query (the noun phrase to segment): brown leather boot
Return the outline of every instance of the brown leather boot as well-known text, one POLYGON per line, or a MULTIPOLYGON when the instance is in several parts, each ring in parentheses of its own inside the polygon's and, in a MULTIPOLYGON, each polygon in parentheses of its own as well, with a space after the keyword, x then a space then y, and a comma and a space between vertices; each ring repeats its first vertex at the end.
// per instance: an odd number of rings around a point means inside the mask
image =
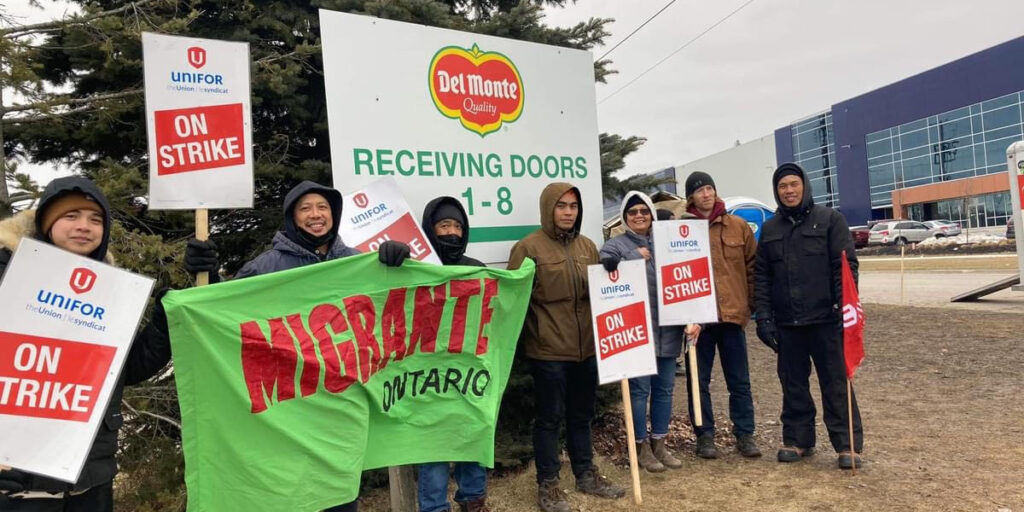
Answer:
POLYGON ((665 465, 661 462, 658 459, 653 452, 650 443, 646 440, 643 441, 636 444, 639 449, 638 460, 639 466, 648 471, 654 473, 666 471, 665 465))
POLYGON ((565 494, 560 487, 558 478, 553 478, 542 482, 538 484, 538 505, 542 512, 571 512, 571 508, 565 494))
POLYGON ((654 457, 666 467, 673 469, 678 469, 682 467, 682 462, 673 455, 667 448, 666 438, 656 439, 652 438, 651 440, 654 457))
POLYGON ((490 512, 486 504, 486 496, 474 500, 457 502, 460 512, 490 512))

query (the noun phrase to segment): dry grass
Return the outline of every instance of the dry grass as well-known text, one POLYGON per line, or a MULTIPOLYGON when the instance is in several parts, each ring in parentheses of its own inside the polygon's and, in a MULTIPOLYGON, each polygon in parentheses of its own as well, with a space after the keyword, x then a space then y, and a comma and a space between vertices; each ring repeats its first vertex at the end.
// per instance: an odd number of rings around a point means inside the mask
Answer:
MULTIPOLYGON (((1000 270, 1015 271, 1017 267, 1016 254, 1000 254, 983 257, 949 258, 921 257, 906 257, 903 262, 905 271, 938 271, 961 270, 1000 270)), ((886 257, 883 262, 875 258, 864 257, 859 259, 861 271, 900 271, 900 261, 886 257)))
MULTIPOLYGON (((749 329, 751 374, 761 445, 765 458, 749 460, 719 443, 724 457, 710 461, 696 459, 688 447, 677 454, 684 460, 684 469, 657 474, 641 473, 644 505, 636 508, 629 497, 611 502, 578 494, 566 463, 563 467, 562 482, 574 511, 605 512, 628 510, 671 511, 722 510, 817 511, 1024 511, 1024 422, 1020 397, 1024 391, 1020 370, 1024 363, 1021 347, 1024 317, 1014 314, 868 305, 867 359, 855 382, 864 420, 866 467, 855 476, 837 469, 823 426, 818 426, 818 454, 801 463, 782 465, 773 460, 778 444, 781 397, 772 354, 759 343, 749 329)), ((491 479, 489 505, 494 512, 536 511, 534 471, 491 479)), ((727 395, 719 372, 711 385, 721 439, 727 439, 727 395)), ((607 453, 599 459, 604 472, 619 484, 629 484, 628 469, 612 465, 607 453)), ((386 493, 380 491, 365 498, 361 510, 388 511, 386 493)), ((680 380, 676 390, 676 411, 685 411, 685 386, 680 380)))

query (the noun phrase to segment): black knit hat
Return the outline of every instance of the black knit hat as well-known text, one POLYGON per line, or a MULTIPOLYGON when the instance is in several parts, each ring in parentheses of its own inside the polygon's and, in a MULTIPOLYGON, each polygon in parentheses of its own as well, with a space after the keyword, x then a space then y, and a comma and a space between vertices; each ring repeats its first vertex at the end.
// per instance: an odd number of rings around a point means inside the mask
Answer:
POLYGON ((709 185, 717 191, 714 181, 710 175, 704 172, 699 171, 695 171, 688 176, 685 183, 685 196, 688 198, 697 190, 706 185, 709 185))

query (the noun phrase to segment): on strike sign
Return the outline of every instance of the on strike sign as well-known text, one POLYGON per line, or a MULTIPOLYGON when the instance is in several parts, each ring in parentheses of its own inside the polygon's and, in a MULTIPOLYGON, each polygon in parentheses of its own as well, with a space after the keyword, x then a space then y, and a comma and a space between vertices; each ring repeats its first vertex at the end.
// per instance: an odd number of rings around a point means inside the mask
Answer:
POLYGON ((150 209, 232 208, 253 206, 253 175, 248 44, 142 33, 143 44, 147 124, 149 139, 150 171, 150 209))
POLYGON ((145 306, 153 281, 56 248, 48 244, 23 238, 0 286, 0 307, 5 313, 0 320, 0 439, 4 440, 0 464, 70 482, 76 482, 91 447, 145 306))
POLYGON ((657 262, 659 325, 680 325, 718 321, 717 302, 713 280, 708 225, 707 220, 687 219, 675 221, 662 221, 654 224, 655 258, 657 262))
POLYGON ((600 265, 592 265, 588 268, 592 315, 599 374, 601 384, 657 373, 653 334, 651 330, 651 317, 649 307, 645 264, 644 260, 621 261, 616 271, 609 273, 600 265))
POLYGON ((410 210, 395 181, 391 178, 379 179, 361 190, 343 197, 343 210, 339 228, 339 235, 346 244, 363 252, 376 252, 384 241, 393 240, 405 243, 410 246, 410 257, 415 260, 441 264, 441 260, 429 242, 410 210))

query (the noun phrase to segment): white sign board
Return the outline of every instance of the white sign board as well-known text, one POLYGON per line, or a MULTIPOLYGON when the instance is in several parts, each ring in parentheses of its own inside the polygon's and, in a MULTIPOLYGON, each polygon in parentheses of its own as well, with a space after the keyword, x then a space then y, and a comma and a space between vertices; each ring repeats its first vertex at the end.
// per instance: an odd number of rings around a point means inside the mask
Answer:
MULTIPOLYGON (((1024 140, 1010 145, 1007 150, 1008 160, 1008 175, 1010 182, 1010 186, 1016 245, 1019 272, 1024 273, 1024 235, 1024 198, 1024 140)), ((1017 291, 1024 291, 1024 281, 1023 283, 1012 288, 1017 291)))
POLYGON ((0 324, 0 438, 4 447, 0 450, 0 464, 73 483, 77 480, 93 442, 153 285, 153 280, 60 250, 50 245, 26 238, 21 241, 0 285, 0 310, 4 311, 0 324))
POLYGON ((448 195, 461 201, 470 217, 471 233, 467 254, 488 263, 506 262, 513 243, 540 226, 538 200, 542 189, 552 182, 570 182, 582 191, 582 233, 594 240, 601 240, 602 200, 593 64, 590 52, 322 10, 320 16, 334 186, 344 191, 362 188, 381 176, 394 177, 414 212, 419 214, 431 199, 448 195))
POLYGON ((659 324, 663 326, 718 322, 717 301, 713 279, 708 221, 700 219, 657 221, 652 225, 657 265, 659 324))
POLYGON ((393 240, 406 243, 410 248, 410 257, 415 260, 438 264, 443 264, 412 214, 395 181, 390 178, 376 180, 366 187, 351 194, 343 196, 343 206, 339 229, 339 235, 346 244, 362 252, 375 252, 384 241, 393 240))
POLYGON ((651 329, 652 325, 646 278, 646 265, 644 260, 621 261, 616 270, 610 273, 601 265, 588 265, 590 299, 600 384, 608 383, 657 373, 654 335, 651 329))
POLYGON ((153 34, 145 31, 142 35, 149 158, 149 208, 154 209, 249 208, 253 206, 253 166, 250 100, 249 44, 153 34))

